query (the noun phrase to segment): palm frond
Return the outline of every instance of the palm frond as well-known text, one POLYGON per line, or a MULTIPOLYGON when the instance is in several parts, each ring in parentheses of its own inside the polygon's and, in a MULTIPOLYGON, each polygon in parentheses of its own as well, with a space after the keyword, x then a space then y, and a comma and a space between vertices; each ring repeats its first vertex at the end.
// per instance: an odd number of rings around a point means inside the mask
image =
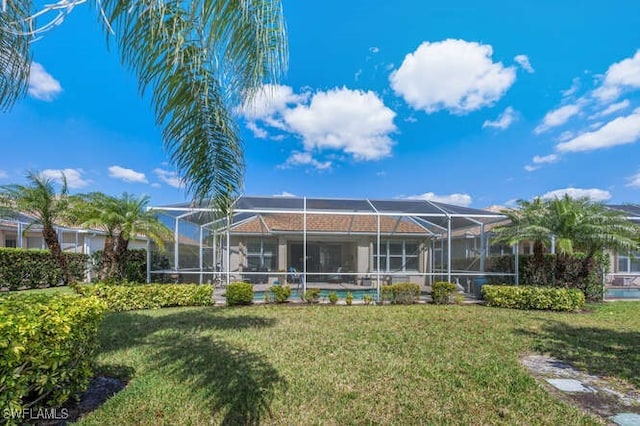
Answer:
POLYGON ((21 98, 25 95, 29 84, 29 76, 31 60, 29 37, 25 34, 28 29, 27 18, 30 14, 32 2, 28 0, 7 2, 5 10, 0 9, 0 112, 7 111, 21 98))
POLYGON ((194 1, 172 0, 106 0, 102 4, 117 38, 123 62, 137 74, 141 94, 151 88, 157 124, 163 127, 163 141, 174 164, 185 179, 187 190, 198 200, 208 197, 226 196, 241 189, 244 169, 243 151, 238 130, 231 109, 253 93, 266 81, 274 80, 286 66, 286 46, 281 5, 278 0, 204 0, 194 1))

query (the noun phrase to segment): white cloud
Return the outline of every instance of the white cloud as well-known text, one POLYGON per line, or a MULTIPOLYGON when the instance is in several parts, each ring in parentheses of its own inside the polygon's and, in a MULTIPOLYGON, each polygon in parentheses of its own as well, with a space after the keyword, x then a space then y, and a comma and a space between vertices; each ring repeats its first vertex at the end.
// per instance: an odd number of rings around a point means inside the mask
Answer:
MULTIPOLYGON (((342 151, 358 161, 378 160, 389 155, 394 142, 389 135, 397 129, 394 124, 395 112, 386 107, 378 95, 370 91, 352 90, 344 87, 313 93, 295 94, 289 86, 270 86, 254 99, 251 105, 247 104, 237 111, 247 120, 247 127, 259 138, 267 138, 269 129, 276 129, 302 139, 304 150, 312 158, 311 153, 328 150, 342 151)), ((299 155, 293 155, 286 165, 309 164, 299 161, 299 155)), ((327 163, 317 162, 316 168, 328 168, 327 163)), ((280 134, 269 139, 281 139, 285 136, 280 134)))
POLYGON ((52 76, 48 73, 42 65, 36 62, 32 62, 30 71, 28 92, 31 96, 39 100, 50 102, 60 93, 62 92, 62 88, 59 82, 52 76))
POLYGON ((248 121, 246 125, 249 130, 251 130, 255 137, 261 139, 266 139, 268 136, 268 132, 264 129, 259 127, 256 122, 252 121, 248 121))
POLYGON ((493 121, 487 120, 483 123, 483 128, 489 127, 490 128, 494 128, 503 130, 508 128, 516 119, 517 115, 515 111, 512 107, 507 107, 503 112, 503 113, 498 116, 496 120, 493 121))
POLYGON ((240 108, 238 112, 245 118, 252 121, 265 119, 283 111, 290 105, 303 102, 310 96, 306 93, 302 94, 295 94, 290 86, 266 84, 259 91, 240 108))
POLYGON ((572 84, 570 88, 561 92, 563 98, 566 98, 570 97, 575 94, 579 90, 580 86, 580 80, 577 76, 572 80, 572 84))
POLYGON ((368 91, 353 90, 342 88, 313 94, 309 105, 299 105, 284 112, 284 119, 290 131, 300 136, 303 140, 303 144, 306 151, 320 150, 330 150, 343 151, 357 160, 375 160, 388 156, 394 143, 388 135, 396 130, 394 123, 395 112, 385 106, 380 98, 374 92, 368 91))
POLYGON ((612 64, 606 72, 602 86, 594 91, 594 95, 603 102, 611 101, 618 97, 624 89, 628 88, 635 89, 640 88, 640 50, 638 50, 633 57, 625 59, 619 62, 612 64))
POLYGON ((559 198, 563 197, 566 194, 573 198, 578 198, 587 197, 596 202, 599 202, 609 200, 612 196, 610 192, 605 190, 593 188, 589 189, 584 189, 569 187, 570 188, 559 189, 545 193, 542 197, 546 199, 559 198))
POLYGON ((626 186, 638 188, 640 188, 640 172, 638 172, 638 173, 627 178, 629 181, 629 182, 626 186))
POLYGON ((311 166, 318 170, 326 170, 330 169, 332 165, 331 161, 326 161, 322 162, 312 157, 312 155, 308 152, 302 152, 294 151, 286 161, 286 163, 280 167, 285 168, 295 166, 311 166))
POLYGON ((159 183, 155 182, 151 184, 151 187, 156 188, 160 188, 163 186, 159 183))
POLYGON ((469 194, 455 193, 447 195, 438 195, 432 192, 428 192, 422 194, 405 197, 406 199, 415 200, 424 200, 456 205, 461 206, 469 206, 472 202, 472 198, 469 194))
POLYGON ((519 65, 526 71, 529 73, 534 73, 535 71, 532 66, 531 67, 530 61, 527 55, 520 54, 520 55, 515 56, 514 61, 519 65))
POLYGON ((82 175, 85 172, 81 169, 75 169, 68 168, 64 169, 47 169, 43 170, 40 174, 46 178, 54 180, 62 184, 62 175, 64 174, 69 188, 76 189, 85 187, 92 182, 88 180, 85 180, 82 175))
POLYGON ((6 179, 8 177, 8 173, 5 171, 0 169, 0 179, 6 179))
POLYGON ((640 107, 630 115, 616 118, 595 131, 584 133, 572 139, 557 145, 556 149, 561 152, 571 152, 588 151, 610 147, 618 145, 633 143, 640 139, 640 107))
POLYGON ((623 101, 609 105, 608 107, 601 111, 589 117, 591 119, 601 118, 605 116, 610 115, 619 111, 625 109, 630 106, 630 101, 626 99, 623 101))
POLYGON ((524 167, 525 171, 530 172, 532 172, 537 170, 541 167, 538 166, 526 165, 524 167))
POLYGON ((556 162, 559 159, 558 155, 554 154, 549 154, 551 155, 543 156, 534 156, 532 160, 534 164, 547 164, 556 162))
POLYGON ((578 104, 569 104, 561 107, 547 113, 543 119, 543 122, 534 129, 534 134, 540 134, 550 129, 564 124, 572 117, 576 115, 580 112, 581 108, 578 104))
POLYGON ((296 195, 292 193, 285 191, 284 191, 279 194, 275 194, 272 196, 277 197, 282 197, 286 198, 291 197, 296 197, 296 195))
POLYGON ((515 81, 516 75, 514 67, 504 67, 502 63, 492 61, 493 50, 491 46, 463 40, 449 39, 439 42, 424 42, 412 53, 406 55, 401 66, 389 76, 392 89, 415 109, 431 113, 444 109, 454 114, 464 114, 493 104, 502 97, 515 81))
POLYGON ((378 47, 372 46, 374 47, 370 47, 369 50, 371 53, 375 53, 373 54, 379 53, 380 49, 378 47))
POLYGON ((134 170, 115 165, 108 168, 109 176, 113 178, 120 179, 126 182, 131 182, 148 183, 147 179, 144 173, 138 172, 134 170))
POLYGON ((180 178, 176 172, 164 170, 165 169, 155 168, 154 172, 160 180, 169 185, 175 188, 183 188, 184 186, 183 180, 180 178))

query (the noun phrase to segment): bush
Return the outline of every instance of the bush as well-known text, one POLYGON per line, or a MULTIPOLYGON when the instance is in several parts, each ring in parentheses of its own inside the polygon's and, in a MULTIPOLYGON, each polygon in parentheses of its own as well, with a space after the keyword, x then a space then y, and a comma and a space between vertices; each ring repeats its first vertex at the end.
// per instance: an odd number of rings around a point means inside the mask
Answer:
POLYGON ((365 305, 370 305, 373 301, 373 296, 369 295, 365 295, 364 294, 363 299, 365 305))
POLYGON ((336 292, 334 291, 333 291, 328 294, 328 296, 329 302, 334 305, 336 304, 338 300, 338 296, 336 292))
POLYGON ((451 302, 452 297, 457 290, 457 286, 453 283, 447 282, 442 281, 433 283, 431 296, 432 294, 433 303, 438 304, 447 304, 451 302))
POLYGON ((488 306, 503 307, 507 308, 564 311, 574 311, 579 310, 584 306, 585 300, 584 294, 579 290, 574 289, 554 288, 527 286, 511 286, 485 285, 483 288, 483 296, 488 306))
POLYGON ((270 287, 270 293, 273 295, 275 303, 285 303, 291 294, 291 288, 289 285, 283 286, 277 285, 273 285, 275 286, 270 287))
POLYGON ((386 285, 382 286, 381 293, 383 302, 389 302, 395 304, 411 304, 416 303, 419 299, 420 291, 420 287, 418 284, 408 283, 399 283, 391 285, 386 285))
POLYGON ((117 312, 140 309, 153 309, 177 306, 205 306, 213 304, 213 288, 208 285, 184 284, 127 284, 117 285, 100 283, 79 285, 74 288, 76 292, 84 296, 95 296, 105 301, 111 311, 117 312))
POLYGON ((251 283, 239 282, 235 282, 229 284, 226 288, 226 290, 223 296, 226 297, 227 305, 230 306, 245 305, 249 305, 253 303, 254 293, 253 286, 251 283))
POLYGON ((320 289, 316 288, 310 288, 309 290, 308 288, 304 294, 304 300, 308 303, 318 303, 319 301, 320 293, 320 289))
POLYGON ((353 299, 353 294, 351 292, 347 292, 346 294, 345 301, 348 306, 352 305, 353 299))
POLYGON ((415 303, 419 300, 420 292, 420 286, 417 284, 407 282, 405 283, 399 283, 392 285, 393 289, 394 301, 395 304, 411 304, 415 303))
MULTIPOLYGON (((62 273, 56 261, 51 256, 48 250, 39 250, 12 248, 0 248, 0 287, 7 287, 11 290, 27 289, 59 285, 62 279, 62 273)), ((88 255, 77 253, 65 253, 73 281, 83 281, 87 270, 88 260, 88 255)))
POLYGON ((85 390, 92 375, 93 357, 98 344, 97 337, 98 327, 106 310, 106 304, 95 297, 83 298, 73 295, 46 296, 42 295, 11 295, 0 298, 0 382, 0 407, 11 412, 19 412, 23 409, 31 407, 60 406, 71 397, 85 390))

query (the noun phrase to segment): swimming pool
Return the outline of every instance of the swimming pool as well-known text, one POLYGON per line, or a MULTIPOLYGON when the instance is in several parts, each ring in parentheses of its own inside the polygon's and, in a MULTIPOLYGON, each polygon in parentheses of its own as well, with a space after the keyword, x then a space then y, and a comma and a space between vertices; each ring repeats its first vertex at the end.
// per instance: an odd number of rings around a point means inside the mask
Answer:
MULTIPOLYGON (((377 294, 375 287, 370 289, 346 290, 342 289, 338 290, 332 290, 320 289, 320 298, 327 298, 330 292, 334 292, 337 294, 339 299, 345 299, 347 292, 351 292, 354 300, 363 300, 365 295, 369 295, 375 298, 377 294)), ((299 291, 292 288, 291 295, 288 300, 295 300, 301 298, 302 290, 299 291)), ((265 293, 269 293, 264 291, 254 291, 254 300, 259 301, 263 301, 265 293)))
POLYGON ((611 289, 607 289, 605 298, 610 299, 640 299, 640 288, 632 288, 628 289, 620 288, 613 288, 611 289))

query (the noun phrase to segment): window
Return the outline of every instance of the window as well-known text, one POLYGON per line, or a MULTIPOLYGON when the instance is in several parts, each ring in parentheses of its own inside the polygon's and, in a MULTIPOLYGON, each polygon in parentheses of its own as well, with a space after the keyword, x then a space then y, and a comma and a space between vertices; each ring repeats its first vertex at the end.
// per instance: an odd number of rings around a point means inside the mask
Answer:
POLYGON ((14 239, 7 239, 9 238, 5 239, 5 247, 12 248, 16 248, 17 246, 17 241, 14 239))
MULTIPOLYGON (((415 242, 403 241, 382 241, 380 248, 380 269, 385 272, 414 271, 418 271, 418 262, 419 244, 415 242)), ((378 263, 378 251, 377 244, 374 243, 373 259, 374 259, 373 269, 377 271, 378 263)))
POLYGON ((636 252, 631 255, 618 255, 618 273, 640 273, 640 252, 636 252))
POLYGON ((274 240, 251 239, 247 241, 247 262, 246 266, 249 271, 272 271, 276 270, 277 258, 277 244, 274 240))

